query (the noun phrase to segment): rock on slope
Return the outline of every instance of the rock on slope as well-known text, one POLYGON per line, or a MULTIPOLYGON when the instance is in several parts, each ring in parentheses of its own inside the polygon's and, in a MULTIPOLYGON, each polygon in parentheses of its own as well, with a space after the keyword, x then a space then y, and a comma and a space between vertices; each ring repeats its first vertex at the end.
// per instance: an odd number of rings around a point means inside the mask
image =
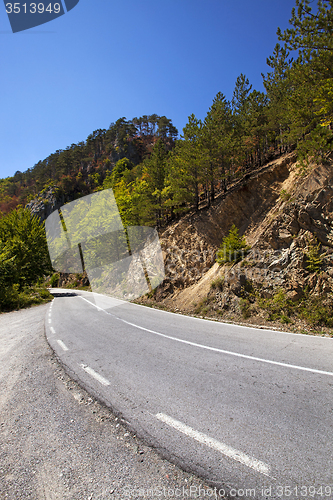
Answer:
POLYGON ((310 165, 306 170, 297 163, 295 153, 290 153, 271 163, 234 185, 232 189, 215 202, 214 206, 198 213, 191 213, 167 228, 160 237, 165 256, 166 280, 157 290, 153 299, 169 308, 202 314, 217 315, 227 319, 257 315, 256 323, 261 318, 279 319, 288 322, 294 305, 302 303, 306 307, 305 299, 320 298, 330 311, 332 304, 331 293, 333 281, 333 160, 324 165, 310 165), (215 256, 224 236, 226 236, 232 224, 236 225, 252 248, 244 261, 219 267, 215 262, 215 256), (258 310, 266 307, 265 315, 258 310), (274 317, 274 304, 280 302, 280 308, 276 304, 274 317))

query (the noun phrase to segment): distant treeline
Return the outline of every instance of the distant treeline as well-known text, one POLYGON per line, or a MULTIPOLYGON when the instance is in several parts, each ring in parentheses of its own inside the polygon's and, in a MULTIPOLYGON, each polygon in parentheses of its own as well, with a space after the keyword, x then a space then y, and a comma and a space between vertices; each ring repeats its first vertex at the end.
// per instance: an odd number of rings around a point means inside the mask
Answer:
POLYGON ((231 102, 221 92, 216 95, 203 122, 191 114, 179 140, 177 130, 170 119, 156 115, 145 116, 128 120, 121 118, 106 130, 96 130, 85 141, 56 152, 23 173, 18 172, 12 177, 0 181, 0 210, 6 213, 19 204, 24 204, 51 185, 68 201, 92 192, 111 187, 114 191, 124 224, 161 226, 190 208, 197 210, 212 203, 220 191, 224 192, 233 180, 257 168, 278 155, 296 148, 301 161, 306 162, 310 155, 321 161, 332 151, 333 93, 333 0, 319 2, 315 14, 311 9, 309 0, 296 2, 290 22, 290 28, 283 32, 278 30, 279 42, 267 62, 270 70, 263 78, 265 92, 255 91, 244 73, 237 78, 231 102))
POLYGON ((78 195, 83 195, 92 192, 109 171, 110 172, 118 160, 127 157, 135 164, 141 163, 146 156, 150 154, 154 141, 161 137, 168 149, 173 148, 178 131, 167 117, 154 114, 128 120, 120 118, 107 129, 98 129, 88 136, 86 140, 57 151, 24 172, 17 171, 14 176, 0 180, 0 212, 7 213, 19 204, 24 205, 48 186, 57 186, 59 191, 64 194, 67 201, 78 195))

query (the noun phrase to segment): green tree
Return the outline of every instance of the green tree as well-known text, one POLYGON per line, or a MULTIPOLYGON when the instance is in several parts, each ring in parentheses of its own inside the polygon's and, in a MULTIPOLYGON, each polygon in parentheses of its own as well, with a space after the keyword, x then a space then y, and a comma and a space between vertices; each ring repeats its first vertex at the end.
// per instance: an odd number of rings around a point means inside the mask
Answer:
POLYGON ((168 184, 172 193, 174 205, 183 206, 187 203, 194 204, 195 210, 198 211, 199 205, 199 187, 203 181, 203 169, 206 159, 202 146, 202 136, 201 134, 202 124, 201 120, 199 120, 192 114, 183 130, 182 140, 177 141, 176 145, 170 160, 170 170, 168 176, 168 184))
POLYGON ((151 203, 156 213, 156 222, 157 226, 160 226, 162 222, 162 209, 163 207, 162 192, 165 187, 166 169, 166 163, 167 153, 165 145, 163 141, 159 139, 154 146, 150 158, 145 161, 143 171, 146 176, 147 185, 151 198, 151 203))
POLYGON ((44 227, 40 220, 27 209, 20 208, 13 211, 6 216, 0 219, 0 244, 2 273, 2 278, 11 285, 16 284, 21 290, 24 286, 34 284, 39 277, 52 272, 51 264, 48 251, 44 227))
POLYGON ((111 174, 107 179, 109 184, 107 187, 105 183, 103 186, 104 188, 109 187, 114 187, 116 183, 117 183, 133 169, 134 165, 127 157, 120 159, 113 168, 111 174))
POLYGON ((233 224, 227 236, 223 238, 220 248, 217 253, 216 257, 216 261, 221 265, 228 263, 236 262, 244 258, 246 254, 250 249, 246 242, 245 238, 240 236, 238 228, 233 224))
POLYGON ((267 93, 268 104, 265 111, 267 122, 266 148, 273 141, 275 147, 278 145, 281 154, 286 141, 290 140, 290 123, 293 119, 293 115, 291 111, 290 98, 294 87, 292 83, 292 78, 289 78, 289 72, 293 58, 289 58, 289 53, 287 49, 279 44, 276 44, 273 54, 267 58, 267 64, 272 70, 265 76, 262 74, 264 86, 267 93))
MULTIPOLYGON (((316 13, 312 12, 309 0, 296 0, 296 7, 292 11, 292 16, 290 20, 291 27, 282 32, 279 28, 277 32, 280 40, 285 42, 286 49, 298 51, 298 58, 293 62, 290 74, 293 79, 294 90, 293 95, 292 109, 298 119, 303 120, 303 134, 302 139, 310 138, 314 144, 312 131, 320 124, 332 130, 333 118, 333 107, 332 103, 333 89, 333 0, 318 0, 316 13), (306 136, 309 132, 311 136, 306 136)), ((333 135, 324 133, 321 137, 320 151, 322 151, 322 140, 326 138, 328 149, 332 149, 333 135)), ((315 155, 319 148, 314 147, 313 152, 315 155)))
POLYGON ((177 137, 178 133, 178 131, 176 127, 172 124, 172 121, 165 116, 163 116, 158 119, 157 123, 158 127, 157 134, 159 137, 164 138, 168 137, 172 139, 173 140, 177 137))
POLYGON ((250 136, 247 142, 248 150, 248 157, 250 158, 250 162, 252 166, 256 163, 260 166, 262 165, 262 156, 265 152, 267 129, 267 123, 268 121, 266 112, 267 108, 267 97, 264 93, 253 90, 249 96, 250 111, 249 112, 249 124, 250 136))
POLYGON ((247 153, 246 140, 249 136, 250 102, 249 96, 252 88, 247 77, 241 73, 237 78, 232 99, 232 106, 234 127, 233 130, 234 132, 233 137, 234 161, 239 165, 243 165, 247 158, 247 153))
POLYGON ((220 91, 214 99, 205 119, 201 132, 202 142, 203 147, 207 155, 206 178, 210 192, 208 198, 208 204, 214 201, 215 195, 215 187, 217 180, 221 180, 225 189, 226 185, 227 169, 230 159, 232 124, 231 108, 229 103, 220 91))

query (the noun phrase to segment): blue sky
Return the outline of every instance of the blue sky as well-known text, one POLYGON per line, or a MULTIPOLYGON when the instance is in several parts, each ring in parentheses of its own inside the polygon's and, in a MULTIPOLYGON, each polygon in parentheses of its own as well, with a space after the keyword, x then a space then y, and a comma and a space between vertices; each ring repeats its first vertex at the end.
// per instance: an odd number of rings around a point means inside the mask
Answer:
POLYGON ((18 170, 24 171, 57 150, 83 140, 95 129, 109 127, 110 123, 124 116, 128 119, 146 114, 166 115, 181 132, 192 112, 203 120, 215 96, 220 90, 231 100, 236 77, 244 72, 256 90, 263 90, 261 74, 267 72, 266 58, 271 54, 277 41, 276 28, 287 28, 295 0, 136 0, 80 0, 79 4, 67 14, 46 24, 23 32, 12 34, 4 5, 0 2, 0 97, 1 101, 0 140, 0 178, 11 176, 18 170))

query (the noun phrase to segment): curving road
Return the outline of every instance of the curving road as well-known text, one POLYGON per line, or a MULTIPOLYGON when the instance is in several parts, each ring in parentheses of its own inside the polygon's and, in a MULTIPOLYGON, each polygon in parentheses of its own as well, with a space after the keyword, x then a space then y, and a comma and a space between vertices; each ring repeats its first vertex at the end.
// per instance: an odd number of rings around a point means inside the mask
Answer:
POLYGON ((333 498, 333 339, 249 328, 191 318, 120 301, 87 292, 77 292, 72 296, 61 296, 63 291, 54 289, 55 298, 46 315, 46 332, 49 343, 72 376, 94 395, 121 415, 135 432, 173 461, 205 478, 232 497, 255 498, 321 498, 333 498))

